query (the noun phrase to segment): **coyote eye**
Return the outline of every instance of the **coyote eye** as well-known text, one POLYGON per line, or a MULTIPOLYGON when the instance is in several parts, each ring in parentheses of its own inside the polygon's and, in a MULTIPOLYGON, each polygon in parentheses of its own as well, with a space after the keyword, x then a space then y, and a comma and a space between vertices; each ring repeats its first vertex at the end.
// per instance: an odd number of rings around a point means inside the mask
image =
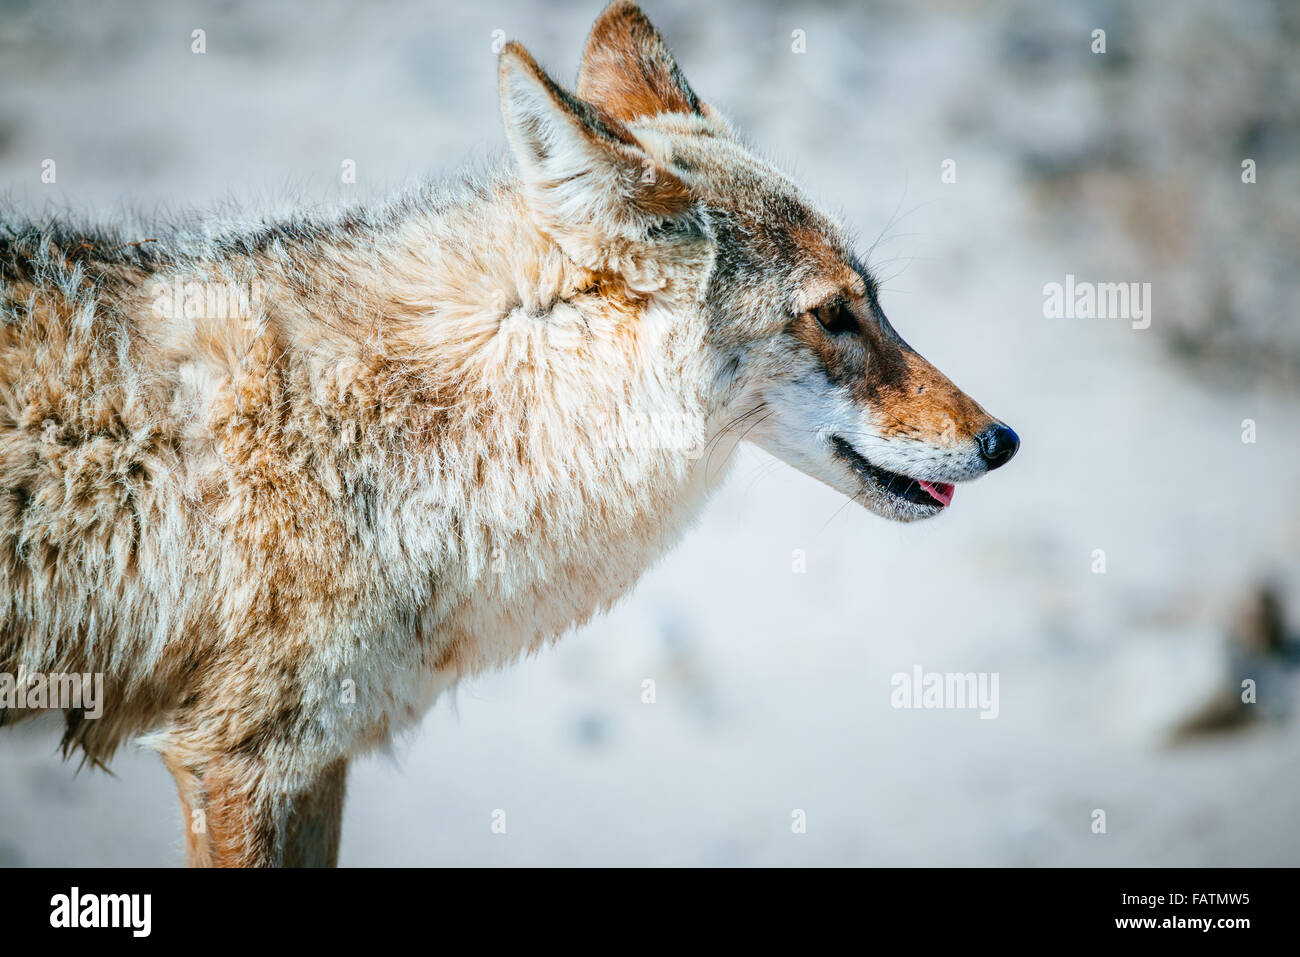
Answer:
POLYGON ((855 318, 842 302, 836 302, 812 309, 812 314, 827 332, 838 335, 857 331, 857 323, 855 318))

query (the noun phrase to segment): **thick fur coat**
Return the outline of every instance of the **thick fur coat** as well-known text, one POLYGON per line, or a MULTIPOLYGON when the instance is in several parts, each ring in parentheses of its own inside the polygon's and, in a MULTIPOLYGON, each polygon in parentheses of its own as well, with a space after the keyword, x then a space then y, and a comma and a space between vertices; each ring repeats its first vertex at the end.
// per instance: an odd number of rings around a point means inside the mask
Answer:
MULTIPOLYGON (((106 705, 99 719, 68 709, 65 745, 101 763, 133 735, 158 751, 179 782, 193 864, 333 864, 346 763, 420 718, 441 691, 465 675, 510 662, 609 606, 681 533, 719 480, 742 434, 893 519, 923 518, 942 510, 944 489, 993 467, 986 438, 997 423, 901 341, 880 312, 874 286, 839 225, 739 142, 723 119, 690 89, 654 28, 631 3, 614 4, 592 29, 575 94, 561 88, 516 44, 501 54, 501 100, 515 171, 404 195, 382 208, 247 227, 210 226, 147 236, 9 219, 0 232, 0 673, 103 673, 106 705)), ((0 724, 25 714, 0 705, 0 724)))

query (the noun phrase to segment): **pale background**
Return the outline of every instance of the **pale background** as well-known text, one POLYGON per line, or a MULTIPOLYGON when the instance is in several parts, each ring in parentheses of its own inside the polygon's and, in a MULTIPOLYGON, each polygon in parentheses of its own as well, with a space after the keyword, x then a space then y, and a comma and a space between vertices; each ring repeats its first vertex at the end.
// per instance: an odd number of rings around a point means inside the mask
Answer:
MULTIPOLYGON (((884 280, 884 308, 909 342, 1023 436, 1021 455, 997 476, 959 490, 953 512, 923 526, 892 526, 752 450, 687 539, 615 612, 507 672, 463 686, 388 756, 361 760, 352 771, 342 864, 404 864, 1030 864, 1300 864, 1295 791, 1300 775, 1297 671, 1272 658, 1253 724, 1171 747, 1173 729, 1240 676, 1226 670, 1226 624, 1232 604, 1264 580, 1278 581, 1294 620, 1300 609, 1300 321, 1300 13, 1286 0, 1170 3, 708 3, 653 0, 646 5, 697 90, 854 228, 884 280), (1153 328, 1134 332, 1124 320, 1045 320, 1042 287, 1071 273, 1090 281, 1148 281, 1155 287, 1153 328), (1002 715, 891 709, 890 676, 919 664, 928 670, 999 672, 1002 715), (1258 184, 1241 183, 1242 159, 1258 162, 1258 184), (658 703, 641 704, 642 679, 657 681, 658 703), (940 162, 956 159, 957 183, 940 183, 940 162), (1095 28, 1107 30, 1107 54, 1089 52, 1095 28), (507 810, 508 834, 489 831, 496 808, 507 810), (807 834, 791 833, 792 810, 807 812, 807 834), (1093 549, 1106 550, 1107 574, 1091 573, 1093 549), (1096 808, 1108 812, 1106 835, 1090 833, 1096 808), (792 30, 806 31, 807 54, 791 53, 792 30), (807 574, 792 574, 793 550, 807 553, 807 574), (1245 418, 1257 422, 1257 443, 1240 440, 1245 418)), ((519 39, 567 84, 598 4, 479 3, 0 4, 0 182, 14 207, 32 213, 69 205, 88 216, 359 201, 502 154, 492 31, 519 39), (358 184, 338 185, 341 160, 356 160, 358 184), (42 159, 57 160, 58 185, 40 184, 42 159), (193 29, 206 29, 207 54, 190 53, 193 29)), ((54 728, 31 722, 0 734, 0 864, 175 864, 181 860, 180 817, 170 779, 154 756, 126 748, 108 776, 59 762, 54 728)))

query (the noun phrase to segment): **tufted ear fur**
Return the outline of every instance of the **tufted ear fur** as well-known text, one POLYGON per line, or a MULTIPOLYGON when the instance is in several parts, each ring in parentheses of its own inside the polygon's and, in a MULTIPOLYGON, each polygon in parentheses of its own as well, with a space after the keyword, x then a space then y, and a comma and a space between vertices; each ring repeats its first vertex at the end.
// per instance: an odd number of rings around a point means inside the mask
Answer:
POLYGON ((693 197, 683 181, 648 155, 621 121, 561 88, 537 64, 523 47, 513 42, 502 51, 499 70, 501 104, 507 135, 533 213, 565 249, 582 261, 594 244, 640 240, 690 212, 693 197))
POLYGON ((701 103, 678 67, 661 35, 635 3, 621 0, 607 7, 593 25, 584 50, 577 85, 578 95, 623 122, 664 113, 708 115, 708 108, 701 103))

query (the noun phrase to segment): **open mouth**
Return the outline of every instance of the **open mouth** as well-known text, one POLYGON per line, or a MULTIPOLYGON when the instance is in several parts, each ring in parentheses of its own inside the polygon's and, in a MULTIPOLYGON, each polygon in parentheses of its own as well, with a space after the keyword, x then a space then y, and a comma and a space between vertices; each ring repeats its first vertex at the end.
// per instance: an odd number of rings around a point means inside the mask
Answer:
POLYGON ((942 508, 950 505, 955 493, 955 486, 950 483, 933 483, 892 472, 874 465, 855 450, 848 442, 838 435, 832 435, 831 440, 835 453, 847 461, 858 474, 896 497, 915 504, 942 508))

